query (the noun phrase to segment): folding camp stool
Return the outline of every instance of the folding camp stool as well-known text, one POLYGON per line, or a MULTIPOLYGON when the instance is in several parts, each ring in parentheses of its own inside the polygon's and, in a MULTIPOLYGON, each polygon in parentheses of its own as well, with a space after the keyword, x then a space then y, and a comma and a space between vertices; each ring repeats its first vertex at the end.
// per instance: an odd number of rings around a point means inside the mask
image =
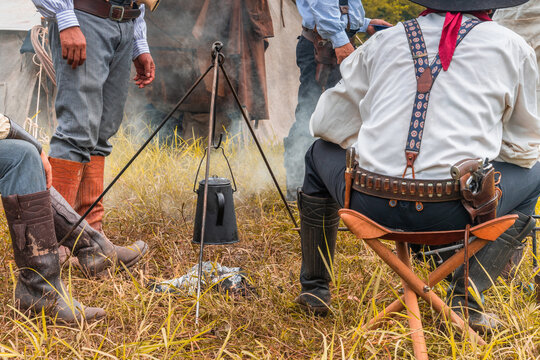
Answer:
POLYGON ((452 321, 462 332, 466 329, 471 337, 480 345, 486 344, 479 334, 464 324, 463 320, 439 297, 431 289, 464 262, 465 252, 465 247, 460 250, 429 274, 427 281, 423 281, 413 272, 409 258, 408 244, 433 245, 444 245, 463 240, 468 241, 467 249, 469 258, 490 242, 495 240, 515 222, 517 215, 506 215, 463 230, 422 232, 408 232, 396 231, 383 227, 367 217, 353 210, 347 209, 340 209, 339 213, 344 222, 352 233, 366 242, 384 262, 388 264, 402 279, 404 294, 363 327, 367 330, 376 328, 384 318, 401 311, 406 305, 408 314, 414 353, 417 359, 428 359, 427 351, 417 298, 419 295, 436 311, 452 321), (395 241, 397 256, 385 245, 379 239, 395 241))

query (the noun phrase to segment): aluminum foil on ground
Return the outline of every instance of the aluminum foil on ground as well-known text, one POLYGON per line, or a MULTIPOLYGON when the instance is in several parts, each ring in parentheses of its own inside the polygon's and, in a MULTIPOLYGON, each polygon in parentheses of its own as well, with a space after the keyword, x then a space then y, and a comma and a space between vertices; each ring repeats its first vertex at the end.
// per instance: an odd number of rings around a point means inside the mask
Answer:
MULTIPOLYGON (((202 278, 201 285, 203 289, 210 287, 223 292, 227 292, 232 295, 239 295, 246 296, 255 293, 254 288, 250 283, 246 275, 240 267, 229 267, 223 266, 218 263, 208 262, 203 262, 202 267, 202 278)), ((150 287, 154 292, 165 292, 176 293, 187 296, 196 296, 198 279, 198 264, 196 264, 184 275, 178 278, 167 280, 157 283, 151 284, 150 287)))

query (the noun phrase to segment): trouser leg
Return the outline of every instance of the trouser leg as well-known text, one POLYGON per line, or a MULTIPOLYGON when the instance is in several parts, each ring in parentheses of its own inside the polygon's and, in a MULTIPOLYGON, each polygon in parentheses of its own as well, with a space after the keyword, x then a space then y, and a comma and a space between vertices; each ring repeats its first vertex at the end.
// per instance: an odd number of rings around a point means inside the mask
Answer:
POLYGON ((284 140, 284 165, 286 170, 287 182, 287 194, 288 199, 293 199, 296 193, 296 189, 302 185, 304 173, 304 155, 309 147, 315 139, 311 135, 309 131, 309 123, 311 116, 315 109, 318 100, 322 92, 320 85, 315 80, 316 65, 315 61, 313 44, 301 35, 297 44, 296 52, 297 64, 300 70, 300 84, 298 92, 298 103, 295 112, 295 122, 292 126, 287 137, 284 140))
MULTIPOLYGON (((534 212, 534 207, 540 194, 540 165, 536 164, 532 169, 525 169, 508 163, 494 162, 493 164, 496 170, 501 172, 501 180, 500 187, 502 191, 502 196, 498 205, 497 215, 501 216, 511 213, 518 214, 518 218, 514 224, 494 242, 490 243, 469 260, 469 277, 470 285, 479 296, 475 297, 468 294, 468 300, 470 311, 470 322, 472 326, 482 331, 489 331, 495 324, 480 312, 482 308, 481 302, 477 302, 478 297, 482 301, 482 293, 491 287, 501 273, 512 256, 523 248, 523 242, 535 226, 535 221, 531 216, 534 212)), ((462 266, 455 271, 449 291, 453 295, 452 306, 458 306, 463 305, 466 292, 464 285, 464 268, 462 266)))
MULTIPOLYGON (((109 140, 118 130, 122 122, 124 105, 127 98, 130 69, 133 44, 133 22, 118 23, 119 31, 118 45, 115 49, 113 59, 109 66, 109 74, 103 86, 103 108, 96 145, 91 151, 90 161, 84 165, 80 185, 75 204, 75 209, 80 215, 84 214, 103 192, 104 186, 104 177, 105 157, 111 153, 112 147, 109 140)), ((102 224, 104 212, 103 202, 101 199, 91 211, 86 218, 91 227, 103 233, 102 224)))
POLYGON ((44 191, 46 187, 43 165, 40 157, 34 146, 22 140, 15 140, 7 139, 0 141, 0 192, 3 196, 7 196, 17 194, 24 195, 44 191))
POLYGON ((51 139, 50 157, 82 163, 90 162, 90 154, 97 145, 101 120, 103 112, 103 87, 109 75, 109 65, 114 59, 114 50, 118 42, 118 30, 113 21, 101 18, 76 10, 75 12, 87 44, 87 58, 84 64, 73 70, 62 57, 62 52, 57 23, 52 23, 49 30, 52 56, 56 73, 57 85, 57 95, 55 101, 55 106, 58 122, 58 126, 51 139))

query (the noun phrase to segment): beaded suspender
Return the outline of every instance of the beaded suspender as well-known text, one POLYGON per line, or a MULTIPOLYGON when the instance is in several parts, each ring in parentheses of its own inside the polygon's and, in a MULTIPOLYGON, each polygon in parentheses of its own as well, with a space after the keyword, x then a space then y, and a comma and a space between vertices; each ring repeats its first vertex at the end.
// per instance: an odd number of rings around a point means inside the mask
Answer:
MULTIPOLYGON (((403 23, 408 40, 412 57, 414 61, 415 71, 417 83, 417 90, 412 113, 407 142, 405 147, 406 165, 403 175, 404 178, 408 168, 411 168, 413 178, 415 178, 414 163, 420 151, 421 144, 428 105, 431 88, 442 68, 441 62, 438 54, 430 65, 426 47, 421 29, 416 19, 412 19, 403 23)), ((456 43, 456 47, 472 28, 481 22, 479 19, 469 19, 461 25, 456 43)))

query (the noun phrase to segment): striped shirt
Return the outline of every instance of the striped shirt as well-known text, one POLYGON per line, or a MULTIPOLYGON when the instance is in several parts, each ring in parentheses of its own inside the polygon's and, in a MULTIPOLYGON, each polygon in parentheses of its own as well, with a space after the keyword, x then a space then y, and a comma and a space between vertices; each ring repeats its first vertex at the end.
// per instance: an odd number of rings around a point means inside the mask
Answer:
MULTIPOLYGON (((32 0, 39 12, 48 20, 56 20, 59 30, 60 31, 71 27, 80 26, 74 10, 73 0, 32 0)), ((144 20, 145 9, 144 5, 140 5, 141 15, 134 21, 134 36, 133 59, 144 53, 150 53, 146 37, 146 24, 144 20)))

